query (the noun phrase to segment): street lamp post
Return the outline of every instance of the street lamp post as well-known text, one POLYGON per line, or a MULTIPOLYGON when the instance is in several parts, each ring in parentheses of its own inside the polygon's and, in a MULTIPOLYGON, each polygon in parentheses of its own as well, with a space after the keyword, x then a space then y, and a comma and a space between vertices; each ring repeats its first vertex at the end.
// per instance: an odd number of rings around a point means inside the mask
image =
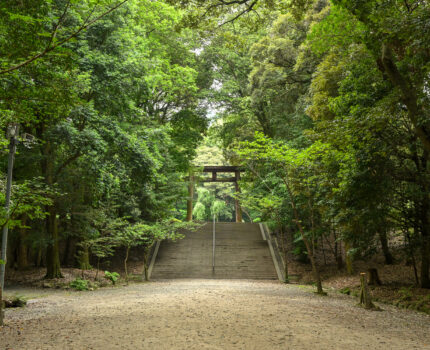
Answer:
POLYGON ((2 238, 1 254, 0 259, 2 260, 2 264, 0 264, 0 325, 4 324, 3 323, 3 292, 4 288, 5 268, 7 260, 7 249, 8 229, 9 211, 11 194, 12 182, 12 177, 14 158, 18 137, 19 128, 18 124, 12 124, 8 126, 7 133, 7 137, 9 140, 9 149, 8 168, 6 190, 5 210, 6 214, 5 222, 3 227, 2 238))

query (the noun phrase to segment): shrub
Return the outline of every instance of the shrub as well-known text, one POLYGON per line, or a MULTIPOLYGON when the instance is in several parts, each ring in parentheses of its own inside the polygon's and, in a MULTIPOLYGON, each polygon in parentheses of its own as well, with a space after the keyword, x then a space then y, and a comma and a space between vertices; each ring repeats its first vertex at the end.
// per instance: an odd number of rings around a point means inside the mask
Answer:
POLYGON ((4 301, 6 309, 7 308, 13 308, 22 307, 26 306, 27 302, 26 298, 25 298, 22 296, 15 296, 11 299, 6 298, 4 301))
POLYGON ((70 287, 77 290, 81 291, 88 290, 88 281, 81 278, 78 278, 71 282, 70 283, 70 287))
POLYGON ((113 272, 105 271, 105 275, 104 277, 112 282, 113 286, 114 284, 115 286, 117 279, 118 281, 119 275, 117 272, 113 272))

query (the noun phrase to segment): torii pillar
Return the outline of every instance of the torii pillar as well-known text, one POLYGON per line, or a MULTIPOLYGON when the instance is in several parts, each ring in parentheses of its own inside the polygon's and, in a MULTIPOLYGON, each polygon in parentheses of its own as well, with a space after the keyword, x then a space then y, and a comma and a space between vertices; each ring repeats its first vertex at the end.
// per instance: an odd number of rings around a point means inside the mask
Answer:
POLYGON ((190 173, 189 180, 188 189, 187 208, 187 212, 186 221, 191 222, 193 219, 193 207, 194 187, 194 176, 191 174, 190 173))
MULTIPOLYGON (((236 219, 236 223, 241 223, 242 221, 242 211, 240 205, 239 199, 237 198, 235 198, 235 205, 236 219)), ((235 187, 236 197, 239 193, 240 195, 240 189, 238 181, 240 180, 240 171, 236 171, 235 174, 236 181, 235 182, 235 187)))

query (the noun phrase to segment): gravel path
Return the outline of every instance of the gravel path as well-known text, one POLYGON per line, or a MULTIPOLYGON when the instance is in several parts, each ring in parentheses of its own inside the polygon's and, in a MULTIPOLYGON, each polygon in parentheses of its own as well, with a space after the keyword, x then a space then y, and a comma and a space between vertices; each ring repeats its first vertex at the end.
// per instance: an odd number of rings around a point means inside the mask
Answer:
MULTIPOLYGON (((103 289, 92 292, 69 292, 55 291, 41 298, 32 299, 26 308, 7 310, 6 317, 7 326, 0 329, 0 349, 187 349, 340 349, 344 350, 361 349, 430 349, 430 316, 383 305, 383 312, 370 312, 357 307, 355 299, 338 294, 331 294, 327 297, 316 296, 307 288, 264 281, 224 280, 176 280, 132 285, 123 288, 103 289)), ((29 293, 21 290, 21 294, 29 293)))

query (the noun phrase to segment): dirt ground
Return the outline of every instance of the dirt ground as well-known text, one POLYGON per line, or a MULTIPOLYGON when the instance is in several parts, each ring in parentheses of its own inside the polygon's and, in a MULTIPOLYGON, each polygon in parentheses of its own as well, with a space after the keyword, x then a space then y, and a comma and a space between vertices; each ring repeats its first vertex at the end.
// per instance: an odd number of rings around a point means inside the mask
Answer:
POLYGON ((315 295, 310 287, 285 285, 272 281, 220 280, 175 280, 132 285, 119 288, 105 288, 90 292, 74 292, 57 290, 27 289, 7 290, 8 294, 16 293, 30 297, 28 307, 6 310, 7 325, 0 330, 0 349, 260 349, 430 349, 430 316, 412 311, 399 309, 388 305, 382 305, 383 312, 367 311, 356 306, 356 299, 336 293, 326 297, 315 295))

